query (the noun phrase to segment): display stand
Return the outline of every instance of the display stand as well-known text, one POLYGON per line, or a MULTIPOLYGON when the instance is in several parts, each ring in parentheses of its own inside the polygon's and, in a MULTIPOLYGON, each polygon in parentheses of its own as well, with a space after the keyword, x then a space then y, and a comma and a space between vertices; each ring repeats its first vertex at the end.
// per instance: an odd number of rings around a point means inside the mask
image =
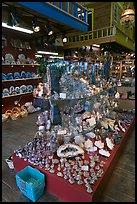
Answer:
MULTIPOLYGON (((100 156, 101 160, 105 161, 105 164, 103 168, 104 172, 103 176, 99 178, 98 179, 94 185, 90 185, 94 192, 90 193, 86 192, 86 187, 83 185, 79 185, 75 182, 74 184, 70 184, 68 181, 63 178, 57 176, 56 174, 57 170, 56 169, 54 174, 53 174, 48 171, 45 170, 45 168, 41 168, 38 166, 34 166, 28 162, 18 157, 14 154, 13 155, 13 160, 15 171, 17 172, 29 165, 34 167, 38 169, 46 175, 46 191, 56 196, 60 199, 66 202, 90 202, 99 201, 101 195, 106 185, 111 177, 112 171, 123 149, 127 139, 129 137, 133 127, 134 127, 135 119, 133 119, 131 123, 128 127, 125 133, 121 132, 119 133, 123 136, 122 137, 120 141, 120 144, 115 145, 115 146, 111 152, 110 158, 106 158, 102 156, 100 156)), ((87 160, 87 156, 85 153, 85 157, 87 160)))
MULTIPOLYGON (((14 58, 14 62, 13 64, 7 64, 2 63, 2 72, 7 75, 10 72, 13 76, 15 72, 18 72, 20 75, 23 70, 26 74, 28 72, 33 73, 37 73, 37 67, 41 64, 31 63, 32 64, 27 63, 23 63, 17 64, 18 59, 19 60, 18 56, 22 54, 25 55, 25 58, 35 59, 35 47, 34 45, 29 38, 25 33, 21 34, 16 31, 13 30, 9 32, 8 28, 3 28, 2 30, 2 34, 7 40, 7 44, 6 46, 2 48, 2 55, 4 58, 6 54, 12 54, 14 58), (19 49, 19 42, 23 43, 24 42, 28 41, 31 46, 32 47, 30 49, 21 47, 19 49), (18 42, 16 46, 11 43, 14 39, 18 42)), ((27 102, 32 102, 33 100, 33 89, 32 91, 28 93, 28 92, 17 94, 12 94, 14 95, 9 94, 8 97, 2 97, 2 113, 4 114, 7 110, 11 110, 15 105, 15 101, 20 101, 20 105, 24 105, 27 102)), ((38 83, 42 80, 42 77, 38 77, 26 78, 22 77, 22 78, 15 79, 15 78, 8 80, 2 80, 2 92, 5 88, 9 90, 9 89, 12 85, 15 89, 15 87, 19 87, 23 85, 27 86, 28 85, 32 85, 33 87, 37 87, 38 83)))

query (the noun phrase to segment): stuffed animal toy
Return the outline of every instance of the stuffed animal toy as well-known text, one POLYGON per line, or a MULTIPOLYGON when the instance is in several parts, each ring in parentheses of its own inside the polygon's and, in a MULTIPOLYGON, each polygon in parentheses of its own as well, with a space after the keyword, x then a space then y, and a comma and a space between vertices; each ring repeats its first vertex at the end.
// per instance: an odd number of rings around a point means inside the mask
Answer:
POLYGON ((37 109, 33 106, 32 102, 26 102, 25 105, 27 107, 28 113, 33 113, 37 111, 37 109))

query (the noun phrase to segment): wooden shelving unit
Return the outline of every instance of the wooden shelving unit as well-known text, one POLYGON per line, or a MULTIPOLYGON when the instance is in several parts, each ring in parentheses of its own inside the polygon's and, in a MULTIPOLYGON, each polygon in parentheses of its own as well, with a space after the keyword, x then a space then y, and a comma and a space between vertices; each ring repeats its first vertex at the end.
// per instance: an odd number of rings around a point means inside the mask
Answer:
POLYGON ((132 74, 131 70, 129 69, 135 65, 135 59, 130 58, 126 55, 123 55, 122 58, 117 60, 113 57, 112 56, 111 65, 111 72, 110 70, 111 76, 118 76, 121 80, 123 76, 128 77, 133 77, 132 74))
POLYGON ((42 79, 42 77, 36 77, 34 78, 24 78, 18 79, 6 80, 2 80, 2 83, 11 82, 21 81, 30 80, 42 79))
POLYGON ((10 67, 17 66, 24 66, 22 67, 27 66, 32 66, 32 67, 36 66, 40 66, 40 64, 2 64, 2 66, 12 66, 10 67))
MULTIPOLYGON (((26 59, 29 57, 30 59, 34 59, 35 61, 35 48, 31 41, 27 38, 27 36, 22 33, 19 33, 11 30, 10 31, 5 28, 3 28, 2 33, 2 35, 4 35, 7 41, 7 45, 6 46, 2 48, 2 57, 5 57, 6 54, 12 54, 16 63, 18 61, 18 57, 20 54, 24 54, 26 59), (13 39, 18 39, 24 42, 28 41, 30 45, 31 49, 23 49, 16 48, 12 46, 11 41, 13 39)), ((20 100, 20 105, 22 105, 26 103, 27 102, 32 102, 33 100, 33 92, 24 92, 26 93, 15 94, 7 96, 3 96, 2 99, 2 113, 4 113, 7 111, 5 110, 12 109, 15 105, 15 101, 16 101, 20 100)), ((2 62, 2 73, 6 74, 7 75, 9 73, 15 74, 13 73, 17 72, 21 73, 23 71, 37 74, 37 66, 39 66, 41 65, 37 63, 29 64, 6 64, 2 62)), ((31 85, 34 87, 36 87, 37 86, 39 81, 42 80, 42 77, 35 77, 31 78, 23 78, 6 80, 2 80, 2 92, 5 88, 9 89, 11 86, 18 87, 19 87, 23 85, 31 85)))

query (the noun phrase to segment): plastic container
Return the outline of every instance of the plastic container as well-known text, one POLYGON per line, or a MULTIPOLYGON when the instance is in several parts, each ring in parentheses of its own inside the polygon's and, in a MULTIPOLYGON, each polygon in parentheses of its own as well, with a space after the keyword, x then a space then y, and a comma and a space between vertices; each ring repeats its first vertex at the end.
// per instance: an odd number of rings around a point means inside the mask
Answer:
POLYGON ((16 174, 16 183, 22 193, 27 197, 34 202, 35 202, 43 195, 45 186, 45 175, 38 170, 30 166, 28 166, 16 174))

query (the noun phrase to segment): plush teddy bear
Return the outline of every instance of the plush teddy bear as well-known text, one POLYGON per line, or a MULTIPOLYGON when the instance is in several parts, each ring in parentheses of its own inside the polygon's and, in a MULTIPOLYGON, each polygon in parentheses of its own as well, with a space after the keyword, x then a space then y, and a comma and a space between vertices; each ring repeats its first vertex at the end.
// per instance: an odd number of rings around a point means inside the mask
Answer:
POLYGON ((26 102, 25 105, 27 107, 28 113, 33 113, 37 111, 37 109, 33 106, 32 102, 26 102))

